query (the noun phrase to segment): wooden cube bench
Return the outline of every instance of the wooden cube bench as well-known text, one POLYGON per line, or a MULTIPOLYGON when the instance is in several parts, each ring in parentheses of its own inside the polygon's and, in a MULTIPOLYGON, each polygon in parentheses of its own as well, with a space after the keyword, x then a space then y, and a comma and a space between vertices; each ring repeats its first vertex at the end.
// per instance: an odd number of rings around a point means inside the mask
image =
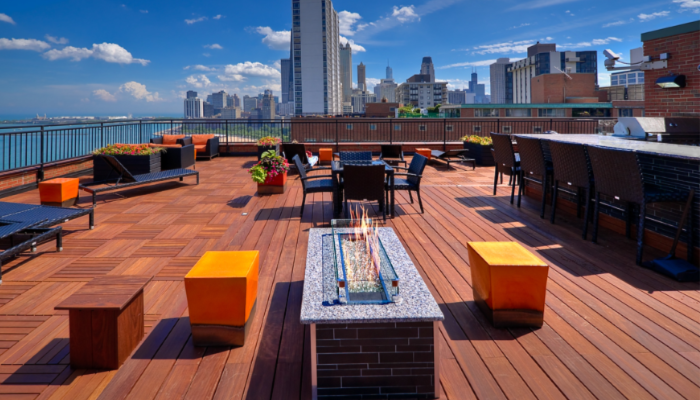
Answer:
POLYGON ((40 200, 42 205, 61 207, 70 207, 76 204, 78 196, 79 178, 56 178, 39 183, 40 200))
POLYGON ((415 154, 419 154, 427 158, 429 162, 432 158, 432 154, 431 149, 427 148, 416 148, 415 150, 415 154))
POLYGON ((333 149, 331 148, 320 148, 319 151, 319 163, 322 164, 330 164, 333 160, 333 149))

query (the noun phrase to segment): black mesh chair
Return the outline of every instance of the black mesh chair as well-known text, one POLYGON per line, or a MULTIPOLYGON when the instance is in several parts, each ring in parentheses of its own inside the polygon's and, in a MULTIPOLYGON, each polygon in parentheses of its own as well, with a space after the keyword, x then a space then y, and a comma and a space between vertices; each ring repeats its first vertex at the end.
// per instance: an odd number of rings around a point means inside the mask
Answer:
POLYGON ((343 187, 345 202, 345 217, 349 218, 348 200, 369 201, 378 201, 380 209, 383 213, 383 218, 386 222, 385 191, 385 165, 345 165, 343 168, 343 187))
POLYGON ((511 135, 494 133, 492 131, 491 136, 493 141, 494 159, 496 166, 495 170, 494 187, 493 195, 496 195, 498 180, 498 173, 506 174, 511 176, 511 186, 512 186, 510 203, 513 204, 515 191, 516 180, 515 178, 520 176, 520 167, 519 156, 514 152, 511 135))
POLYGON ((289 161, 293 159, 295 156, 299 156, 301 162, 305 170, 313 169, 315 165, 318 161, 318 157, 308 157, 306 151, 304 144, 292 143, 285 143, 283 146, 283 157, 289 161))
POLYGON ((382 160, 390 164, 399 164, 403 163, 406 167, 407 163, 404 158, 404 154, 401 145, 381 145, 381 152, 378 160, 382 160))
POLYGON ((369 151, 354 151, 352 152, 339 152, 340 162, 372 162, 372 153, 369 151))
POLYGON ((549 187, 549 181, 552 174, 552 163, 546 160, 541 141, 540 139, 530 138, 518 135, 517 139, 520 158, 520 183, 517 204, 520 208, 522 193, 524 190, 524 178, 538 182, 535 178, 540 178, 539 182, 542 186, 542 191, 541 212, 540 217, 544 218, 545 212, 547 191, 549 187))
MULTIPOLYGON (((591 146, 587 148, 595 178, 595 204, 593 235, 592 242, 597 242, 600 196, 604 194, 626 203, 627 236, 630 237, 630 221, 632 217, 633 204, 639 204, 639 211, 636 264, 641 265, 643 252, 645 223, 646 217, 646 206, 651 203, 658 203, 675 202, 684 203, 688 201, 689 192, 681 190, 670 191, 658 188, 645 183, 636 154, 630 151, 615 150, 591 146)), ((692 210, 689 214, 689 222, 687 233, 688 248, 692 249, 693 216, 692 210)), ((688 257, 692 263, 692 252, 689 250, 688 257)))
POLYGON ((303 214, 305 203, 306 195, 310 193, 333 192, 333 181, 331 175, 319 175, 307 176, 306 170, 298 154, 293 157, 293 162, 299 172, 303 190, 303 198, 301 207, 300 216, 303 216, 303 214))
MULTIPOLYGON (((419 154, 415 154, 408 168, 396 167, 392 167, 396 170, 406 170, 406 173, 394 173, 394 190, 404 190, 408 191, 411 203, 413 203, 413 198, 411 192, 416 192, 421 212, 424 213, 424 211, 420 194, 420 184, 423 172, 428 162, 427 158, 419 154), (407 178, 396 178, 400 176, 404 176, 407 178)), ((387 184, 387 196, 391 189, 387 184)))
POLYGON ((556 205, 559 191, 562 185, 567 191, 571 190, 575 193, 577 200, 577 217, 580 217, 580 213, 581 205, 585 203, 585 210, 583 231, 582 236, 585 241, 587 237, 588 224, 591 214, 591 203, 594 187, 594 179, 590 161, 585 147, 580 144, 566 143, 554 141, 549 141, 549 148, 552 159, 554 172, 553 176, 554 186, 552 196, 552 205, 550 219, 551 224, 555 222, 556 205), (583 188, 584 194, 581 193, 583 188))

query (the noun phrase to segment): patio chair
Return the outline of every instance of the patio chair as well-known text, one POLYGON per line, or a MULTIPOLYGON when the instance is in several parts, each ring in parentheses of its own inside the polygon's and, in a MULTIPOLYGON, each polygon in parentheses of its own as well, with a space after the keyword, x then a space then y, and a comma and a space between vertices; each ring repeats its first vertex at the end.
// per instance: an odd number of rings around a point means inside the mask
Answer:
POLYGON ((576 188, 574 192, 577 199, 577 217, 580 217, 580 213, 581 205, 585 203, 585 210, 583 231, 582 236, 585 241, 587 237, 588 224, 591 214, 591 202, 594 185, 594 179, 590 161, 584 145, 554 141, 550 141, 549 145, 553 166, 553 180, 554 186, 552 196, 552 201, 550 222, 555 223, 556 204, 558 196, 558 192, 562 189, 560 185, 565 188, 570 187, 576 188), (583 188, 584 194, 580 193, 583 188))
MULTIPOLYGON (((600 195, 604 194, 626 203, 626 231, 627 237, 631 236, 631 224, 633 204, 639 205, 636 264, 641 265, 643 252, 646 215, 646 205, 653 203, 686 203, 691 193, 682 189, 668 190, 652 186, 644 181, 637 155, 631 151, 614 150, 592 146, 587 147, 595 179, 595 205, 592 242, 597 243, 600 195)), ((692 263, 693 223, 693 214, 692 210, 688 214, 689 219, 687 228, 688 260, 692 263)))
POLYGON ((432 150, 431 152, 431 156, 436 159, 446 162, 447 169, 450 167, 450 162, 462 162, 471 163, 474 171, 476 164, 475 159, 468 158, 464 155, 470 150, 466 149, 453 149, 448 151, 432 150))
POLYGON ((385 192, 385 165, 356 165, 348 164, 343 167, 343 188, 345 203, 345 217, 349 218, 348 200, 369 201, 377 201, 382 212, 384 221, 386 221, 385 192))
POLYGON ((93 206, 96 207, 96 196, 98 193, 117 190, 129 187, 175 179, 179 178, 181 182, 185 176, 196 176, 196 184, 199 185, 199 172, 187 169, 176 169, 163 171, 155 173, 132 175, 115 157, 103 155, 102 158, 111 166, 118 177, 113 186, 109 186, 96 188, 90 187, 110 183, 112 181, 100 181, 87 184, 81 184, 80 188, 92 194, 93 206))
MULTIPOLYGON (((412 158, 409 168, 396 167, 392 167, 396 170, 406 170, 406 173, 394 173, 394 190, 408 190, 410 202, 413 203, 413 198, 411 192, 416 192, 421 213, 424 213, 424 211, 420 194, 420 185, 423 173, 429 159, 421 155, 417 154, 412 158), (397 178, 397 176, 404 176, 407 178, 397 178)), ((388 195, 388 191, 392 189, 387 185, 387 197, 388 195)))
POLYGON ((402 145, 381 145, 381 152, 379 156, 379 160, 383 160, 389 164, 396 163, 394 164, 399 164, 403 163, 406 167, 407 163, 404 158, 404 154, 402 149, 402 145))
POLYGON ((303 216, 303 214, 305 203, 306 195, 310 193, 319 193, 326 192, 333 193, 333 181, 331 175, 319 175, 307 176, 306 171, 299 155, 294 155, 293 162, 299 172, 303 190, 303 198, 300 212, 300 216, 303 216))
POLYGON ((512 176, 509 184, 512 186, 510 204, 514 202, 515 187, 517 183, 517 178, 520 174, 520 166, 519 155, 515 153, 510 135, 504 134, 500 134, 491 132, 491 137, 493 141, 494 159, 496 165, 495 170, 494 187, 493 194, 496 195, 498 180, 498 176, 499 172, 512 176))
POLYGON ((210 160, 214 157, 219 155, 219 148, 220 144, 219 137, 213 134, 203 134, 199 135, 192 135, 191 140, 195 147, 196 155, 197 158, 207 158, 210 160))
POLYGON ((545 218, 546 198, 549 185, 549 181, 553 170, 552 164, 546 160, 542 145, 541 140, 522 136, 517 137, 520 159, 520 164, 521 168, 519 181, 520 181, 517 206, 520 207, 521 203, 522 194, 524 190, 524 178, 542 184, 542 189, 541 211, 540 218, 545 218), (539 176, 540 180, 535 179, 539 176))
POLYGON ((372 162, 372 153, 369 151, 347 151, 345 152, 340 152, 339 157, 341 162, 372 162))
POLYGON ((192 138, 181 135, 164 135, 159 137, 151 138, 150 143, 151 147, 162 147, 166 149, 161 155, 161 169, 165 170, 183 168, 194 166, 197 154, 196 147, 192 142, 192 138))
POLYGON ((299 156, 301 162, 306 171, 312 169, 318 162, 318 157, 313 156, 308 158, 304 144, 292 143, 287 143, 283 145, 283 157, 289 161, 293 160, 294 156, 299 156))

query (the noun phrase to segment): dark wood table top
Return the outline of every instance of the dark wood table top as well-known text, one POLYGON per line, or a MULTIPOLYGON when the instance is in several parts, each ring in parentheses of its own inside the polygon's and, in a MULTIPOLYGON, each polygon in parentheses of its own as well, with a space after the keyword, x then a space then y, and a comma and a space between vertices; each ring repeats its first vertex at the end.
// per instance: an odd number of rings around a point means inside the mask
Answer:
POLYGON ((147 283, 151 280, 151 276, 106 276, 95 278, 55 307, 56 310, 86 309, 117 310, 123 310, 143 289, 147 283))

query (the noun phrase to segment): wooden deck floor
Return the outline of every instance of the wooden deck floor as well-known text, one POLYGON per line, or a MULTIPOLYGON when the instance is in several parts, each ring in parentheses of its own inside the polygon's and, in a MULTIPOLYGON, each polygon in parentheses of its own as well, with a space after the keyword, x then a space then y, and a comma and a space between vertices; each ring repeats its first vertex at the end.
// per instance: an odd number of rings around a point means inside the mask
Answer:
MULTIPOLYGON (((222 158, 196 164, 202 178, 199 186, 173 182, 99 197, 95 230, 87 230, 87 217, 65 224, 64 252, 56 253, 53 244, 42 245, 38 254, 23 256, 4 265, 0 297, 0 399, 175 399, 310 399, 309 331, 299 320, 309 228, 327 226, 331 216, 330 195, 309 195, 303 219, 298 218, 303 194, 295 175, 286 194, 258 198, 245 168, 252 166, 252 158, 222 158), (72 370, 68 365, 68 316, 53 307, 95 276, 143 273, 155 277, 145 290, 146 338, 119 371, 72 370), (197 348, 192 345, 182 277, 205 251, 255 249, 261 251, 258 312, 253 323, 251 339, 241 348, 197 348)), ((700 399, 700 292, 697 285, 677 283, 634 265, 634 242, 603 229, 600 246, 580 240, 579 220, 563 215, 555 226, 539 219, 536 202, 525 201, 522 210, 509 205, 505 186, 496 197, 491 195, 492 168, 457 168, 450 170, 428 166, 423 188, 425 215, 401 193, 397 199, 397 217, 385 224, 395 229, 446 316, 440 332, 443 343, 440 381, 447 399, 521 399, 540 398, 601 399, 700 399), (543 329, 493 329, 473 302, 466 241, 516 240, 551 264, 543 329)), ((35 203, 39 198, 36 190, 2 200, 35 203)))

